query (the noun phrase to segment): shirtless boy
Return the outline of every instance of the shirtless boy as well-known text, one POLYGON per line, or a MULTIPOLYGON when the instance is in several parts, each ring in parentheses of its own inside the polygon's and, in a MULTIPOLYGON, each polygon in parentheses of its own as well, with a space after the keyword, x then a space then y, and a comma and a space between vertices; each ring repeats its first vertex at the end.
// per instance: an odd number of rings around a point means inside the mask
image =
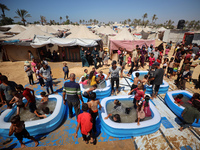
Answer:
POLYGON ((132 85, 131 90, 137 88, 139 82, 141 82, 141 80, 139 78, 140 73, 136 72, 135 76, 136 75, 136 77, 134 79, 134 81, 132 85))
POLYGON ((34 136, 30 136, 30 135, 26 129, 25 130, 25 126, 24 121, 20 121, 20 119, 19 115, 14 116, 11 120, 11 124, 9 134, 10 137, 14 132, 15 137, 19 140, 20 143, 22 148, 26 147, 24 143, 22 142, 23 138, 23 137, 33 140, 35 143, 35 147, 37 147, 39 143, 38 142, 35 138, 32 137, 34 136))

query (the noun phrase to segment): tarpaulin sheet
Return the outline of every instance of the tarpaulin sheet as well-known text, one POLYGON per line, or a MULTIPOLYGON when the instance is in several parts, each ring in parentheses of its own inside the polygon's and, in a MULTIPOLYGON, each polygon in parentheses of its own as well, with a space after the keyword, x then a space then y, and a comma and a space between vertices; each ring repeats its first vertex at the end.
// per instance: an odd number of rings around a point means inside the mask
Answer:
POLYGON ((141 49, 142 45, 145 45, 145 42, 147 46, 150 46, 152 43, 155 48, 155 40, 134 40, 133 43, 133 47, 135 50, 136 46, 136 45, 140 45, 139 46, 141 49))
POLYGON ((110 53, 114 50, 118 50, 119 47, 124 48, 126 48, 127 51, 132 51, 133 49, 133 41, 131 40, 110 40, 110 53))

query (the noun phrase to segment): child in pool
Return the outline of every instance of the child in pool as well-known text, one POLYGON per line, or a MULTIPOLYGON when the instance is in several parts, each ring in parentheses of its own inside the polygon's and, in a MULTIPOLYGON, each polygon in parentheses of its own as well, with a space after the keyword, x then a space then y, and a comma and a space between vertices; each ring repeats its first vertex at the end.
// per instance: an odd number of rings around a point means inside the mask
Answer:
POLYGON ((145 115, 145 117, 150 117, 151 116, 151 112, 149 102, 150 98, 147 94, 145 97, 145 101, 143 103, 145 115))
POLYGON ((103 81, 105 78, 104 74, 103 76, 103 71, 100 71, 100 74, 97 76, 100 77, 100 81, 103 81))
POLYGON ((83 97, 88 98, 88 102, 90 98, 90 96, 92 92, 93 91, 97 89, 97 84, 94 85, 90 88, 85 89, 83 92, 83 97))
POLYGON ((98 74, 94 66, 92 69, 93 72, 94 70, 94 75, 96 76, 98 74))
POLYGON ((140 78, 139 80, 140 73, 136 72, 135 76, 136 75, 136 77, 134 79, 134 81, 131 87, 131 90, 135 89, 136 88, 137 88, 139 82, 141 82, 140 78))
POLYGON ((43 91, 43 92, 40 93, 40 94, 42 98, 40 102, 43 104, 47 104, 49 99, 48 100, 48 95, 45 94, 47 93, 43 91))
POLYGON ((193 100, 195 100, 200 101, 200 94, 198 93, 194 93, 192 97, 188 102, 188 103, 192 104, 193 100))
POLYGON ((183 94, 179 94, 173 99, 175 100, 174 103, 175 103, 179 106, 183 104, 182 100, 181 99, 183 98, 183 94))
POLYGON ((141 100, 142 97, 144 100, 144 96, 143 85, 144 84, 140 83, 138 84, 138 88, 136 88, 130 91, 128 94, 129 96, 133 91, 137 91, 136 92, 135 96, 133 100, 135 110, 137 108, 136 103, 141 100))
POLYGON ((99 100, 95 100, 96 98, 96 92, 95 94, 94 92, 90 94, 91 101, 90 101, 87 103, 88 105, 90 115, 91 114, 93 121, 92 120, 93 124, 93 128, 92 128, 94 133, 96 134, 96 118, 98 115, 98 106, 99 104, 99 109, 100 111, 102 107, 99 100))
POLYGON ((143 121, 145 119, 145 115, 143 103, 142 101, 139 101, 136 103, 137 107, 137 119, 134 121, 137 122, 137 125, 140 125, 140 121, 143 121))
POLYGON ((141 81, 142 85, 143 83, 144 88, 144 92, 145 94, 146 90, 148 79, 148 75, 145 75, 143 79, 141 81))
POLYGON ((13 117, 12 116, 10 129, 9 134, 10 137, 14 132, 15 137, 19 140, 20 143, 22 148, 26 147, 22 140, 23 140, 23 137, 33 140, 35 143, 35 147, 37 147, 39 143, 38 144, 38 140, 37 142, 36 139, 31 136, 30 135, 26 129, 25 130, 25 126, 24 121, 22 121, 21 122, 20 117, 21 116, 17 115, 13 117))
POLYGON ((89 78, 88 79, 91 86, 97 84, 96 80, 96 76, 94 71, 91 71, 89 75, 89 78))
POLYGON ((114 110, 116 110, 120 112, 122 112, 126 114, 129 114, 131 109, 132 108, 130 108, 123 106, 123 105, 120 101, 116 99, 115 101, 114 99, 114 103, 115 107, 114 105, 114 110))
POLYGON ((108 114, 108 116, 103 119, 108 119, 109 118, 113 121, 119 123, 121 123, 121 119, 119 114, 108 114))
POLYGON ((87 80, 89 76, 88 71, 87 69, 84 69, 84 75, 83 75, 87 80))
POLYGON ((42 107, 42 111, 45 113, 42 115, 40 115, 36 112, 35 114, 38 116, 36 117, 42 118, 46 118, 50 116, 51 115, 50 111, 48 107, 44 107, 43 109, 42 107))
POLYGON ((20 112, 20 108, 23 108, 25 111, 25 108, 26 110, 25 105, 22 100, 23 96, 22 94, 15 91, 13 91, 12 94, 14 96, 10 102, 8 103, 11 104, 16 103, 17 107, 17 114, 18 116, 20 112))
POLYGON ((88 79, 87 81, 85 77, 82 77, 80 84, 87 85, 88 83, 88 79))

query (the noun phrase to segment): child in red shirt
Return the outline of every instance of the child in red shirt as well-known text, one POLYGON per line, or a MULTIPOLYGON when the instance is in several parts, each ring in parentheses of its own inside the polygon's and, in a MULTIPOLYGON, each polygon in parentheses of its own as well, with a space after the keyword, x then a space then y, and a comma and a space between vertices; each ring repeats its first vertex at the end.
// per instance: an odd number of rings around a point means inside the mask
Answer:
POLYGON ((100 71, 100 75, 99 73, 98 78, 99 76, 101 81, 104 80, 105 76, 103 75, 103 71, 100 71))
POLYGON ((78 117, 77 121, 78 123, 76 130, 76 134, 75 138, 77 138, 77 134, 79 129, 80 128, 82 135, 83 139, 86 143, 87 145, 89 142, 87 138, 88 133, 89 134, 91 139, 91 142, 89 143, 93 144, 94 140, 93 142, 92 132, 92 128, 93 126, 91 114, 87 112, 88 108, 88 104, 84 103, 83 102, 82 107, 83 113, 79 114, 78 117))
POLYGON ((150 69, 155 61, 154 54, 155 53, 151 53, 151 56, 149 58, 149 69, 150 69))
POLYGON ((137 107, 136 102, 140 101, 142 97, 144 100, 144 92, 143 88, 144 88, 142 83, 139 83, 138 86, 138 88, 136 88, 130 91, 128 95, 130 95, 133 91, 137 91, 136 92, 135 96, 133 100, 135 110, 137 107))
POLYGON ((179 106, 183 104, 182 100, 181 99, 183 98, 183 94, 179 94, 173 99, 175 100, 174 103, 175 103, 179 106))

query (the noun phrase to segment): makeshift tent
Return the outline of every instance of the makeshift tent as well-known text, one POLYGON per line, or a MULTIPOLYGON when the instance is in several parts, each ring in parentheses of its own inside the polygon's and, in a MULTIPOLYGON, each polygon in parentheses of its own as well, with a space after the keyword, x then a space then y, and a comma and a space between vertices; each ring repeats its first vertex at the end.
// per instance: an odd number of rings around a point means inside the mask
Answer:
POLYGON ((139 44, 140 49, 143 45, 147 44, 145 45, 150 46, 152 44, 155 48, 155 40, 145 40, 141 39, 139 40, 134 40, 133 43, 133 48, 135 49, 137 44, 138 46, 139 44))
MULTIPOLYGON (((86 26, 79 26, 81 27, 77 27, 76 31, 74 31, 68 36, 65 38, 72 39, 90 39, 97 40, 101 40, 99 36, 96 35, 90 31, 88 29, 86 26)), ((69 31, 71 31, 74 29, 72 28, 73 29, 69 31)))
POLYGON ((163 42, 168 42, 172 41, 173 42, 177 42, 182 41, 184 34, 184 33, 189 31, 190 30, 186 30, 174 29, 168 29, 170 30, 166 30, 164 33, 163 40, 163 42))
POLYGON ((23 26, 19 25, 16 25, 7 32, 14 33, 20 33, 26 30, 27 29, 23 26))
POLYGON ((194 33, 194 35, 192 43, 196 43, 196 44, 200 45, 200 33, 194 33))
POLYGON ((132 51, 133 49, 133 40, 134 40, 138 39, 132 35, 128 30, 129 29, 123 28, 122 31, 115 36, 113 37, 111 37, 110 42, 110 54, 113 50, 117 50, 119 47, 126 48, 127 51, 132 51))
POLYGON ((8 41, 11 40, 25 40, 23 41, 27 40, 31 40, 33 39, 35 35, 39 35, 43 36, 54 37, 54 36, 48 33, 46 33, 42 31, 37 27, 36 26, 32 26, 28 28, 26 28, 28 29, 24 31, 17 35, 10 38, 5 39, 8 41))
POLYGON ((150 34, 142 30, 141 32, 142 38, 143 39, 147 39, 149 35, 150 34))
POLYGON ((54 28, 48 25, 44 25, 46 26, 40 26, 40 29, 44 32, 52 34, 54 34, 59 33, 57 32, 59 31, 54 28))
POLYGON ((96 30, 98 34, 111 35, 116 35, 117 33, 108 26, 105 27, 103 26, 101 27, 96 30))
POLYGON ((166 31, 167 29, 163 27, 161 27, 156 30, 161 32, 163 31, 166 31))

